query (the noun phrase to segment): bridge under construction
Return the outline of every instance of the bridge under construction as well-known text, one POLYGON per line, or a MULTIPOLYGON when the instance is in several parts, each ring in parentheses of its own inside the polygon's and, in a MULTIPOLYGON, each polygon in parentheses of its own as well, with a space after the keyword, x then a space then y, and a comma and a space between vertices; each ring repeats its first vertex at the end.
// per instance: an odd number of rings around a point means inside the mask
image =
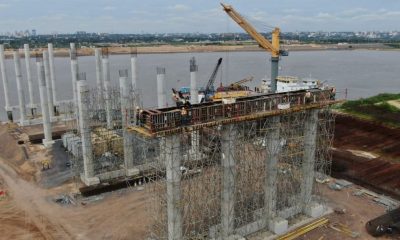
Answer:
POLYGON ((330 172, 331 158, 328 150, 332 145, 334 118, 329 106, 334 103, 330 90, 314 89, 310 91, 302 91, 279 94, 268 94, 239 99, 232 103, 226 104, 222 102, 198 104, 192 106, 183 116, 180 108, 165 108, 143 111, 140 121, 134 126, 127 126, 127 133, 135 161, 124 165, 136 167, 139 172, 147 173, 151 182, 148 186, 151 195, 149 209, 153 222, 150 228, 151 237, 155 239, 239 239, 260 230, 265 229, 275 234, 283 234, 292 222, 300 216, 319 217, 327 210, 314 183, 316 177, 324 176, 330 172))

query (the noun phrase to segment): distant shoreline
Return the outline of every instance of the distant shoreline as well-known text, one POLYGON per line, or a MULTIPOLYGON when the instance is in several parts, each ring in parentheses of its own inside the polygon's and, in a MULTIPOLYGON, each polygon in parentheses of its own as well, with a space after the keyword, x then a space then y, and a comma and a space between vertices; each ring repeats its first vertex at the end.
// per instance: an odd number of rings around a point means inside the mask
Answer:
MULTIPOLYGON (((137 50, 137 54, 154 54, 171 53, 214 52, 236 52, 265 51, 256 45, 179 45, 161 45, 157 46, 141 46, 134 48, 137 50)), ((282 48, 291 51, 314 51, 337 50, 390 50, 399 51, 400 49, 392 48, 380 43, 372 43, 370 44, 346 44, 342 45, 334 44, 301 44, 283 45, 282 48)), ((108 48, 108 54, 112 55, 131 54, 133 48, 122 46, 112 46, 108 48)), ((57 57, 69 57, 69 48, 55 48, 53 54, 57 57)), ((78 56, 89 56, 94 55, 94 48, 85 47, 83 48, 78 48, 78 56)), ((31 50, 31 57, 35 57, 45 49, 41 48, 36 50, 31 50)), ((5 52, 5 58, 12 58, 12 51, 8 48, 5 52)), ((24 57, 22 49, 20 50, 21 57, 24 57)))

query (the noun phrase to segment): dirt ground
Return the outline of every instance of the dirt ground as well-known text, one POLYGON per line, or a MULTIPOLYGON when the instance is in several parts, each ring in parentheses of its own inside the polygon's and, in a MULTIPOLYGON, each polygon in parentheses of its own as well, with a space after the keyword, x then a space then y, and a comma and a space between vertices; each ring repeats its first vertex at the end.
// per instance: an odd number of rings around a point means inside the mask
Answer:
MULTIPOLYGON (((100 195, 101 199, 92 201, 78 198, 76 204, 61 205, 54 202, 54 197, 60 194, 78 192, 79 185, 75 182, 69 181, 58 187, 42 188, 38 183, 42 180, 41 160, 52 157, 52 152, 39 145, 32 145, 27 140, 27 135, 18 129, 4 125, 0 125, 0 191, 5 190, 7 195, 0 200, 0 239, 139 239, 145 239, 150 220, 147 214, 145 203, 149 196, 147 191, 137 187, 100 195), (23 143, 17 144, 20 139, 23 143)), ((341 223, 347 226, 352 230, 361 234, 357 239, 374 239, 366 233, 364 226, 367 221, 379 216, 385 212, 385 208, 372 201, 371 198, 352 195, 360 187, 355 185, 340 191, 331 190, 323 183, 320 187, 330 206, 347 210, 344 214, 333 213, 326 217, 331 221, 326 227, 322 227, 304 235, 298 239, 342 239, 352 239, 351 237, 330 228, 329 224, 341 223)), ((341 149, 351 149, 355 155, 368 158, 386 155, 393 161, 399 156, 398 143, 386 139, 397 139, 397 133, 389 130, 381 134, 372 127, 368 127, 364 132, 356 129, 357 123, 349 124, 348 133, 340 127, 334 146, 341 149), (383 152, 380 143, 387 148, 383 152), (377 140, 371 141, 371 135, 377 140), (350 135, 354 139, 345 138, 350 135)))

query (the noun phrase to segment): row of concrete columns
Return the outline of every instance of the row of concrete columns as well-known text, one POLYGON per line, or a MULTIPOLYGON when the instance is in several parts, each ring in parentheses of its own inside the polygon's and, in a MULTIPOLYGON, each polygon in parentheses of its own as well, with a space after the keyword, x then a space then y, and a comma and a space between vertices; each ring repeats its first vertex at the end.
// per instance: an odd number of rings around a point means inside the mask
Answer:
MULTIPOLYGON (((36 106, 34 102, 34 93, 32 76, 31 69, 31 65, 29 44, 24 44, 24 51, 26 70, 26 75, 28 86, 28 90, 29 102, 27 105, 26 101, 22 83, 22 76, 20 58, 19 51, 14 51, 13 54, 15 72, 17 87, 18 99, 19 103, 18 105, 20 116, 20 124, 22 125, 26 124, 27 118, 27 114, 26 105, 30 109, 30 113, 34 118, 36 115, 36 106)), ((12 108, 10 105, 10 99, 8 81, 7 71, 5 65, 5 61, 4 46, 0 44, 0 69, 3 82, 4 95, 5 99, 5 108, 7 112, 8 120, 13 122, 13 117, 12 108)), ((49 106, 56 102, 55 75, 54 61, 53 52, 53 47, 51 43, 48 44, 49 51, 51 51, 50 55, 43 53, 45 68, 48 63, 49 65, 48 69, 49 73, 49 78, 52 83, 51 85, 47 84, 51 91, 52 102, 49 102, 49 106)), ((49 113, 54 115, 54 106, 53 110, 49 113)))
MULTIPOLYGON (((279 217, 276 207, 278 182, 277 180, 278 166, 278 157, 281 150, 280 127, 280 116, 275 116, 271 118, 270 129, 266 138, 266 179, 264 185, 265 199, 262 226, 267 228, 276 234, 281 234, 287 230, 288 226, 288 220, 279 217)), ((236 171, 235 148, 234 143, 236 140, 238 132, 233 125, 221 126, 221 158, 222 178, 221 201, 221 235, 222 239, 230 239, 235 233, 234 218, 235 220, 235 197, 236 171)), ((182 158, 180 151, 180 142, 177 135, 173 135, 165 137, 165 155, 165 159, 167 179, 167 201, 168 239, 173 240, 177 240, 182 239, 182 211, 180 203, 181 197, 180 187, 181 175, 180 169, 182 158)), ((299 201, 302 208, 302 212, 314 217, 318 217, 322 212, 318 212, 313 209, 312 202, 312 194, 314 175, 314 169, 318 120, 318 110, 308 110, 304 128, 305 133, 304 138, 305 145, 303 158, 302 171, 303 179, 301 185, 301 192, 299 201)))

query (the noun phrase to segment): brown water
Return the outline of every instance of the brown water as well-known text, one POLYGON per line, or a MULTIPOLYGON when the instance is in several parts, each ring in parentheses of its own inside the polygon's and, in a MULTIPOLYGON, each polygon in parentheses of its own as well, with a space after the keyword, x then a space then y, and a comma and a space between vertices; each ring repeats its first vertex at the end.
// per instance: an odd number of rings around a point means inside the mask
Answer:
MULTIPOLYGON (((281 68, 280 75, 292 75, 302 77, 311 77, 319 79, 337 87, 338 91, 348 90, 348 98, 352 99, 369 96, 384 92, 400 92, 400 51, 382 51, 357 50, 353 51, 319 51, 291 52, 288 57, 283 57, 280 64, 281 68)), ((251 87, 258 86, 262 78, 270 76, 269 54, 264 52, 230 52, 226 53, 190 53, 168 54, 147 54, 138 56, 139 76, 138 86, 141 92, 143 105, 148 106, 156 106, 156 66, 166 67, 166 90, 168 102, 172 105, 172 101, 169 96, 171 87, 178 88, 182 86, 189 86, 189 60, 192 56, 196 57, 199 66, 198 81, 198 87, 205 85, 219 57, 224 58, 222 71, 218 74, 215 85, 219 85, 221 81, 225 83, 237 81, 250 76, 254 77, 251 87)), ((69 58, 55 58, 57 95, 59 100, 72 99, 72 88, 69 58)), ((112 84, 118 85, 118 69, 130 69, 130 55, 125 55, 110 56, 112 84)), ((94 87, 96 82, 95 71, 95 57, 79 57, 79 64, 80 72, 86 72, 88 82, 94 87)), ((12 106, 18 105, 14 68, 12 60, 6 60, 6 65, 12 106)), ((36 102, 39 103, 39 95, 35 62, 32 58, 32 70, 36 102)), ((6 120, 4 107, 3 87, 0 83, 0 120, 6 120)), ((28 101, 27 83, 25 75, 23 84, 25 89, 26 101, 28 101)), ((25 67, 23 59, 21 59, 22 71, 25 74, 25 67)))

